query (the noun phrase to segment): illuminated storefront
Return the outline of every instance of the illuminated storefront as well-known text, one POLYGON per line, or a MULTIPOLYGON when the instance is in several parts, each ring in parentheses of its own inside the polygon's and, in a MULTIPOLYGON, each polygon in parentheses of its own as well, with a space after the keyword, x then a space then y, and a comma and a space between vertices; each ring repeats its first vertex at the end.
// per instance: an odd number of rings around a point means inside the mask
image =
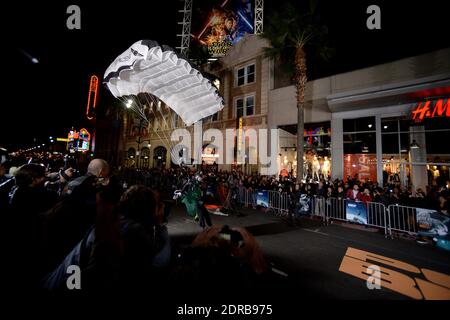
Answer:
MULTIPOLYGON (((303 171, 304 173, 303 180, 312 181, 318 181, 331 176, 331 162, 332 158, 331 151, 331 133, 330 122, 312 123, 305 124, 304 137, 304 148, 303 171)), ((297 154, 296 125, 291 125, 287 126, 280 126, 279 149, 279 159, 278 163, 279 169, 279 175, 284 176, 291 175, 295 177, 298 163, 297 158, 297 154)))
MULTIPOLYGON (((396 106, 390 106, 371 109, 372 115, 368 117, 346 118, 349 113, 342 113, 343 119, 335 119, 334 122, 341 122, 343 134, 343 178, 357 178, 362 181, 377 181, 381 185, 392 187, 397 186, 425 190, 426 186, 445 185, 450 181, 449 171, 450 161, 450 104, 448 98, 432 97, 425 100, 396 106)), ((334 117, 338 118, 341 114, 337 113, 334 117)))

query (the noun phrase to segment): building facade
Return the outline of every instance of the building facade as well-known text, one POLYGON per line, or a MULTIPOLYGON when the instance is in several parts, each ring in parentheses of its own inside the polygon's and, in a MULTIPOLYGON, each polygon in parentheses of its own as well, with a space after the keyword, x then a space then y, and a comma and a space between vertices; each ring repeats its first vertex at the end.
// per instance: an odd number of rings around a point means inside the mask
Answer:
MULTIPOLYGON (((337 75, 308 82, 306 94, 305 121, 305 152, 310 155, 304 165, 312 176, 318 171, 324 174, 329 172, 332 178, 343 179, 357 175, 358 179, 376 181, 380 184, 400 185, 417 189, 437 183, 445 183, 449 180, 450 150, 450 50, 446 49, 389 63, 337 75)), ((292 120, 296 111, 295 90, 293 86, 272 87, 270 92, 269 111, 269 126, 284 128, 296 127, 292 120), (275 111, 280 107, 287 111, 282 113, 275 111)))
MULTIPOLYGON (((305 174, 303 178, 317 180, 323 177, 342 178, 357 176, 361 179, 410 186, 423 189, 428 185, 449 179, 450 151, 450 48, 427 54, 307 82, 305 112, 305 158, 300 162, 304 167, 305 174)), ((226 129, 234 130, 236 146, 233 151, 233 164, 219 164, 218 158, 223 156, 214 141, 203 140, 201 155, 204 164, 217 164, 220 170, 240 169, 248 173, 265 173, 264 166, 249 163, 248 159, 258 157, 255 146, 245 135, 246 129, 278 129, 277 154, 277 172, 283 174, 295 174, 297 165, 296 152, 296 103, 295 88, 274 62, 264 56, 264 48, 269 44, 256 35, 248 35, 207 70, 217 76, 215 83, 224 99, 224 108, 217 114, 202 121, 203 132, 211 128, 219 130, 226 136, 226 129), (239 154, 244 154, 244 160, 239 162, 239 154)), ((138 121, 129 116, 126 122, 126 133, 123 158, 128 165, 142 167, 171 167, 170 150, 175 144, 169 140, 174 129, 184 128, 193 133, 193 128, 184 126, 180 118, 168 108, 162 104, 162 112, 154 112, 151 122, 144 130, 138 121)), ((192 143, 187 148, 192 156, 194 148, 192 143)))

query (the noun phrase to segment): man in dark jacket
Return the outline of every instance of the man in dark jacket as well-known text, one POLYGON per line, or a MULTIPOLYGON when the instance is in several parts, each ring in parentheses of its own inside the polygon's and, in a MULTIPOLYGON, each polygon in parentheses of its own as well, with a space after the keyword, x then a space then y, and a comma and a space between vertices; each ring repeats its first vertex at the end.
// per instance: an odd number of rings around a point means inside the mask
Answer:
POLYGON ((109 166, 105 160, 99 159, 94 159, 89 164, 88 169, 86 174, 80 177, 74 179, 68 183, 67 188, 62 200, 53 208, 43 215, 46 239, 45 243, 45 247, 47 271, 53 269, 73 248, 85 235, 91 226, 95 223, 96 215, 96 195, 108 188, 109 178, 109 166))
POLYGON ((41 262, 42 245, 43 241, 42 234, 42 223, 41 214, 52 207, 56 202, 57 198, 57 194, 46 189, 44 185, 46 177, 45 172, 45 167, 38 164, 27 164, 20 167, 15 174, 15 180, 16 186, 11 195, 10 204, 10 211, 6 218, 8 227, 7 232, 11 232, 11 239, 14 239, 10 259, 10 265, 13 269, 11 273, 15 288, 20 289, 31 289, 35 288, 43 269, 41 262))

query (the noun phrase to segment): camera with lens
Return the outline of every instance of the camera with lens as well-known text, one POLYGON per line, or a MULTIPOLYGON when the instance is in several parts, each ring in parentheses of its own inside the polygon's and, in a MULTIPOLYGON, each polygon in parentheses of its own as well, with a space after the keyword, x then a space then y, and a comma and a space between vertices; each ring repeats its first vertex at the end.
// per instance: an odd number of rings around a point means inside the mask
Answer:
POLYGON ((227 225, 225 225, 222 229, 219 234, 220 238, 221 238, 228 241, 233 245, 237 247, 242 247, 244 244, 244 240, 240 232, 233 230, 227 225))

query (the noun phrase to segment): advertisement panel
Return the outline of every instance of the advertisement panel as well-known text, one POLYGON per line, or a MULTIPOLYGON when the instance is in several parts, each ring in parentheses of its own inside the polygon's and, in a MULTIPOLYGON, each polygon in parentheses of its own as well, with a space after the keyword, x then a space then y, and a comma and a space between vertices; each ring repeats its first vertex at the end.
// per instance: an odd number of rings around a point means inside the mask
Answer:
POLYGON ((246 33, 250 34, 254 33, 254 1, 250 0, 195 0, 192 18, 191 33, 192 42, 197 45, 205 46, 210 54, 214 57, 220 57, 225 55, 229 48, 239 42, 246 33))
POLYGON ((367 182, 368 181, 377 181, 377 167, 376 154, 344 154, 344 178, 350 177, 353 178, 356 176, 361 181, 367 182))
POLYGON ((265 208, 268 208, 269 206, 269 195, 267 190, 258 190, 257 193, 256 204, 265 208))
POLYGON ((357 201, 347 200, 346 203, 346 219, 350 222, 352 222, 360 224, 366 224, 368 223, 367 212, 367 207, 365 203, 357 201))
POLYGON ((434 210, 418 208, 416 208, 416 218, 418 230, 418 235, 423 237, 432 238, 436 240, 436 245, 446 250, 450 250, 450 236, 449 232, 450 224, 450 217, 444 215, 434 210))
POLYGON ((309 215, 312 213, 311 210, 311 197, 306 194, 301 194, 300 197, 298 205, 298 211, 297 209, 298 214, 303 215, 309 215))

